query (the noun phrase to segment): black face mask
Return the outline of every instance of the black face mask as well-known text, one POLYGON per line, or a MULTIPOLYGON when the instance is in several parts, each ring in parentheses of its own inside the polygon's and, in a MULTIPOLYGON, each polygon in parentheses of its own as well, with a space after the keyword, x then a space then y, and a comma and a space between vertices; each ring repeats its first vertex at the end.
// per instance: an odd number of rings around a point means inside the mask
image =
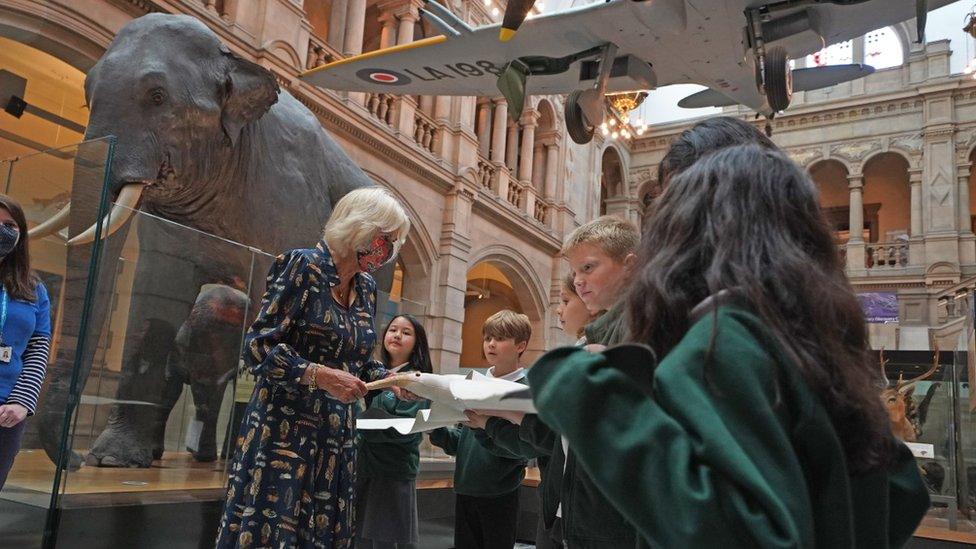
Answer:
POLYGON ((19 241, 20 233, 17 228, 4 225, 0 225, 0 257, 4 257, 14 250, 19 241))

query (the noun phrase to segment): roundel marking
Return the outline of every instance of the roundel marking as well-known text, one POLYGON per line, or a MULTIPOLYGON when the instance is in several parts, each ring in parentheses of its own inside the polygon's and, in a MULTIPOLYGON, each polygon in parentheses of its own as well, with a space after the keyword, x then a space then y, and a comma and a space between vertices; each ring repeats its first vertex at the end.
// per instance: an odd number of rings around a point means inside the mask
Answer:
POLYGON ((411 79, 405 75, 395 71, 384 69, 377 69, 370 68, 357 71, 356 75, 359 79, 374 83, 393 86, 401 86, 411 83, 411 79))

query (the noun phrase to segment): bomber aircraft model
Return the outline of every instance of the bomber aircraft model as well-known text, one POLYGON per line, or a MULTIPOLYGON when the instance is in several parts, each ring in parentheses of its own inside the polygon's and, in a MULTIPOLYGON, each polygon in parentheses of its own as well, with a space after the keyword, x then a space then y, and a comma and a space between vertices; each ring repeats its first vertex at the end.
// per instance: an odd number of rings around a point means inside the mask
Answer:
POLYGON ((927 13, 957 0, 611 0, 526 19, 535 0, 508 0, 502 24, 472 28, 439 3, 427 0, 421 15, 443 34, 339 60, 305 72, 300 78, 313 84, 335 90, 398 94, 480 96, 505 95, 513 118, 520 116, 525 95, 568 94, 564 112, 569 135, 579 144, 589 142, 606 114, 608 97, 630 92, 636 99, 629 102, 632 109, 644 96, 638 92, 672 84, 695 83, 709 88, 684 99, 678 105, 689 108, 743 104, 769 120, 789 106, 793 92, 817 89, 860 78, 874 71, 873 67, 857 64, 793 69, 790 60, 817 52, 826 46, 859 37, 873 30, 916 18, 919 41, 923 39, 927 13))

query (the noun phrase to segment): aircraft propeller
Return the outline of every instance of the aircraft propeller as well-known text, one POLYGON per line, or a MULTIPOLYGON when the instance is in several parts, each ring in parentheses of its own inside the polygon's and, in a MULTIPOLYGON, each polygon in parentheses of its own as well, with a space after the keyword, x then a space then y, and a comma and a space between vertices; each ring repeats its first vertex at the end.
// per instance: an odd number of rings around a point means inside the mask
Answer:
POLYGON ((535 3, 535 0, 509 0, 506 7, 502 24, 499 34, 500 41, 505 42, 509 41, 516 33, 519 28, 526 18, 529 12, 535 3))

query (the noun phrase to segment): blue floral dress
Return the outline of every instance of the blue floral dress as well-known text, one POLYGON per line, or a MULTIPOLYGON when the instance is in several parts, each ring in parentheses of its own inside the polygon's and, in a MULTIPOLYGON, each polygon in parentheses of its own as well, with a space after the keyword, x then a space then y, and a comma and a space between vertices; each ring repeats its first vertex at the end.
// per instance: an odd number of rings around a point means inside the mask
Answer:
POLYGON ((370 359, 376 339, 373 323, 376 285, 371 276, 361 273, 355 275, 353 303, 346 309, 334 300, 330 289, 340 283, 336 267, 323 241, 314 249, 294 250, 278 257, 269 274, 262 307, 245 338, 243 360, 258 379, 242 424, 230 473, 227 499, 215 547, 320 548, 350 548, 353 538, 355 449, 354 404, 343 404, 323 390, 312 391, 299 380, 312 362, 342 369, 368 381, 382 378, 387 372, 379 362, 370 359))

